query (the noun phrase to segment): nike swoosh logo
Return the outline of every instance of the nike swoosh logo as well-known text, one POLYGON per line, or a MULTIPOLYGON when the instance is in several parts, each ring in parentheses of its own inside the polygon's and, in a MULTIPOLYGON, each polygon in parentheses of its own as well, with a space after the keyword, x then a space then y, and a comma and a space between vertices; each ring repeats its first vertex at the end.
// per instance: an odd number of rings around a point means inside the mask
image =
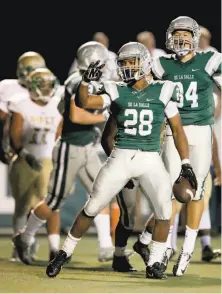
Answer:
POLYGON ((147 102, 155 100, 153 99, 146 99, 147 102))
POLYGON ((199 69, 192 69, 192 71, 197 71, 201 69, 199 69))

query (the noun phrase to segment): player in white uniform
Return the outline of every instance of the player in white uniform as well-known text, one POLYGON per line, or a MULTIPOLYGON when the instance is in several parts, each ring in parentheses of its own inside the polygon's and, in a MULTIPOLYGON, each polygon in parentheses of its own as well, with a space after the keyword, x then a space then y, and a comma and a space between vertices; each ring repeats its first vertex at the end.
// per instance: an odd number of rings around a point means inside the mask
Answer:
POLYGON ((12 102, 9 105, 9 109, 12 114, 10 128, 10 139, 12 147, 17 155, 17 159, 13 163, 9 175, 12 188, 12 194, 15 200, 15 210, 13 220, 14 234, 17 234, 23 228, 26 223, 28 214, 31 208, 35 207, 46 195, 49 178, 52 168, 52 152, 56 139, 60 136, 62 124, 62 117, 57 108, 59 102, 61 97, 55 95, 56 90, 59 86, 58 81, 51 71, 45 68, 39 68, 32 71, 28 77, 26 83, 28 90, 25 98, 24 94, 18 93, 14 98, 24 97, 25 99, 20 99, 20 103, 12 102))
POLYGON ((10 160, 10 156, 8 157, 9 146, 8 142, 7 129, 5 126, 6 121, 9 116, 10 112, 8 107, 10 102, 18 103, 22 100, 27 98, 28 94, 26 87, 26 79, 28 75, 33 69, 41 67, 45 67, 45 61, 41 55, 36 52, 30 52, 25 53, 20 56, 17 62, 17 70, 16 74, 18 79, 5 79, 0 82, 0 142, 1 140, 0 149, 0 160, 5 163, 8 164, 10 160))
MULTIPOLYGON (((42 68, 46 66, 44 58, 37 52, 30 51, 26 52, 19 57, 17 63, 17 72, 16 70, 17 79, 5 79, 0 82, 0 142, 1 140, 0 149, 0 161, 6 164, 10 164, 15 154, 10 146, 9 141, 9 134, 8 136, 9 129, 9 125, 11 113, 9 107, 11 102, 15 103, 19 103, 29 97, 27 88, 26 87, 26 83, 27 77, 31 71, 37 68, 42 68)), ((17 257, 16 251, 14 248, 11 261, 15 261, 17 257)))

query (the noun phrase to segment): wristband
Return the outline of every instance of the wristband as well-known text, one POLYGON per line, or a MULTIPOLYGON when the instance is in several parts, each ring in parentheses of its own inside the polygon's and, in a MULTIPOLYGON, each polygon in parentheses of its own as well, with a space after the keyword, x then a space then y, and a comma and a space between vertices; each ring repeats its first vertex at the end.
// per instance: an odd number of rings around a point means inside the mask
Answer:
POLYGON ((90 84, 82 80, 81 83, 83 86, 88 86, 90 84))
POLYGON ((181 162, 182 166, 184 164, 190 164, 190 160, 188 159, 183 159, 181 162))

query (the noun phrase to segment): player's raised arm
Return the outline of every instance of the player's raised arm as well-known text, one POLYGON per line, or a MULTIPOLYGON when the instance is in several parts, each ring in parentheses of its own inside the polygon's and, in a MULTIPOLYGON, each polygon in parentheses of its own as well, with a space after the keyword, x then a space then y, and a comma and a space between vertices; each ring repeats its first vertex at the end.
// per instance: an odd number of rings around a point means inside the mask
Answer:
POLYGON ((105 121, 105 116, 102 114, 94 114, 87 111, 77 106, 76 105, 74 99, 71 98, 70 101, 70 110, 69 114, 70 120, 74 123, 89 125, 94 124, 101 123, 105 121))
POLYGON ((108 156, 109 156, 114 146, 115 142, 115 137, 117 133, 117 128, 116 119, 111 113, 109 117, 109 118, 105 126, 102 136, 101 140, 101 144, 104 150, 107 155, 108 156))

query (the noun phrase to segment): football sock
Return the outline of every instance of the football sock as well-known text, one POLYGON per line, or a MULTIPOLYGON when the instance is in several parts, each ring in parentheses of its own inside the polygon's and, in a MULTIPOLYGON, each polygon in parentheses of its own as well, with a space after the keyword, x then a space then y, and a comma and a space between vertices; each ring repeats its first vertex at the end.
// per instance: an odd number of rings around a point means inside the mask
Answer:
POLYGON ((125 248, 127 247, 120 247, 116 246, 115 249, 114 255, 117 256, 125 256, 125 248))
POLYGON ((152 234, 147 231, 146 232, 146 228, 139 237, 139 241, 143 244, 145 245, 149 245, 152 239, 152 234))
POLYGON ((192 254, 194 250, 196 238, 197 236, 198 230, 194 230, 189 228, 190 227, 186 226, 185 237, 184 243, 183 246, 183 252, 189 253, 192 254))
POLYGON ((130 229, 125 228, 121 222, 119 220, 117 227, 116 226, 115 237, 115 246, 120 247, 122 248, 127 246, 127 242, 132 232, 132 230, 130 229))
POLYGON ((164 253, 166 249, 166 243, 158 242, 152 240, 150 243, 150 254, 148 264, 148 266, 152 266, 155 262, 157 262, 161 263, 164 255, 164 253))
POLYGON ((94 221, 97 231, 99 246, 101 248, 108 248, 113 246, 110 231, 110 218, 109 214, 98 214, 94 219, 94 221))
POLYGON ((177 213, 176 214, 174 219, 174 223, 173 225, 171 237, 172 247, 176 252, 177 250, 177 237, 178 231, 179 219, 179 215, 181 214, 177 213))
POLYGON ((166 247, 168 248, 172 248, 172 237, 173 225, 171 225, 169 231, 166 243, 166 247))
POLYGON ((48 234, 48 239, 50 251, 57 252, 59 250, 60 240, 60 235, 58 234, 50 234, 49 236, 48 234))
POLYGON ((209 235, 203 235, 205 236, 201 236, 200 239, 202 248, 203 250, 205 246, 211 246, 211 236, 209 235))
POLYGON ((26 226, 24 230, 21 235, 21 240, 26 243, 30 245, 32 244, 34 237, 39 229, 47 222, 44 220, 39 219, 34 213, 35 212, 31 212, 31 213, 26 226))
POLYGON ((70 232, 69 232, 65 240, 64 244, 62 248, 62 250, 66 252, 67 256, 68 257, 72 255, 77 244, 81 239, 80 237, 79 239, 72 236, 70 232))

